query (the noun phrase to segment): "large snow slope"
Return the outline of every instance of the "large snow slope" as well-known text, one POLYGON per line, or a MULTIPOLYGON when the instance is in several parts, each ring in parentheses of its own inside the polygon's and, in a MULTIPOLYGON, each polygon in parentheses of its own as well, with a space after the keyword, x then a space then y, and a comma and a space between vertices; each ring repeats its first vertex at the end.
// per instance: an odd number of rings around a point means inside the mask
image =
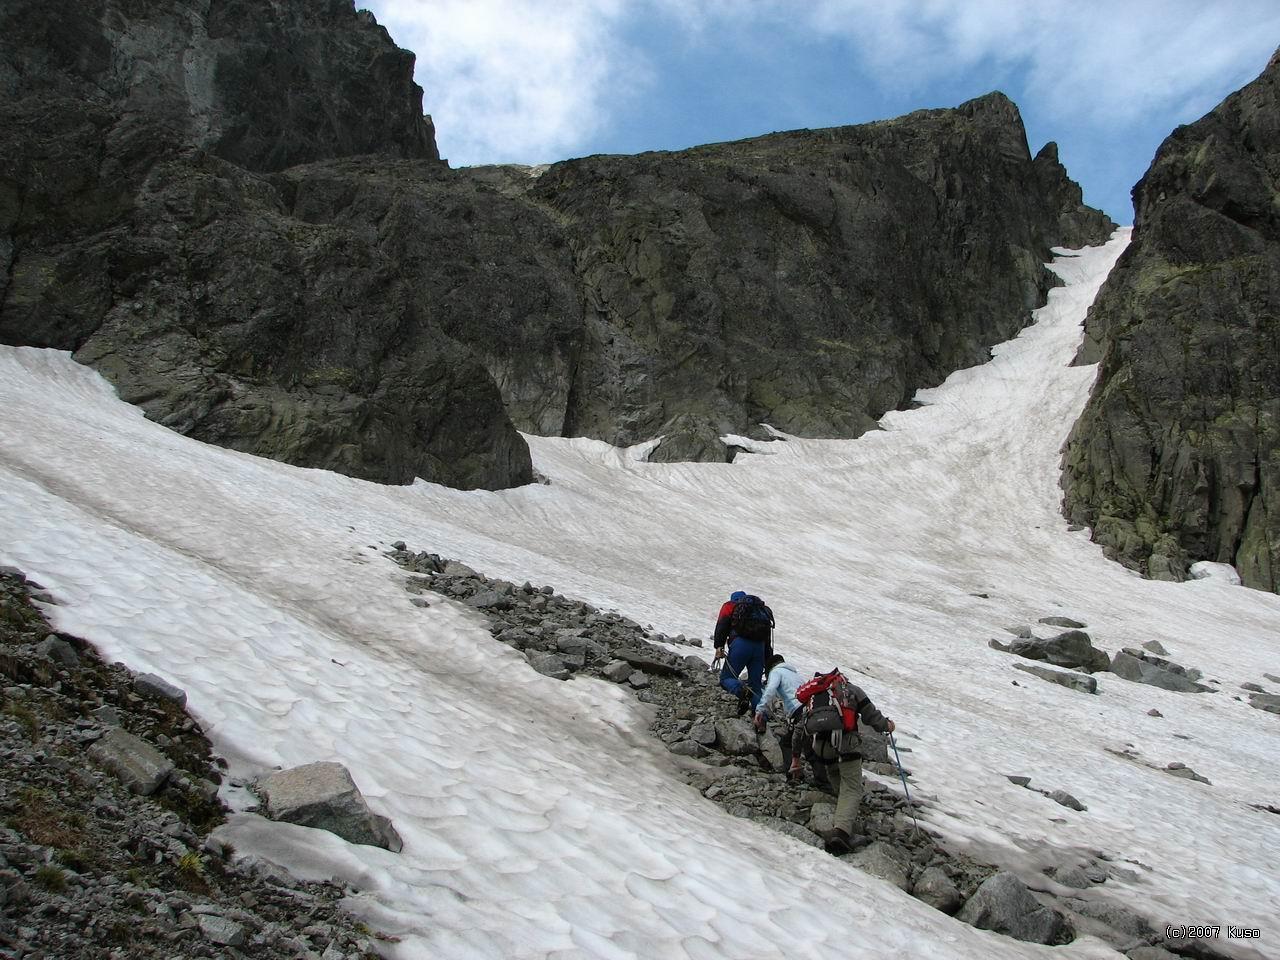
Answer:
MULTIPOLYGON (((1235 698, 1240 682, 1280 673, 1280 598, 1210 579, 1178 585, 1144 581, 1108 561, 1058 514, 1058 450, 1086 397, 1095 369, 1069 366, 1086 308, 1127 237, 1105 247, 1062 255, 1053 267, 1066 281, 1028 329, 982 366, 960 372, 859 441, 776 440, 734 464, 653 464, 595 441, 529 438, 537 467, 552 483, 499 493, 454 491, 423 483, 395 489, 266 461, 190 441, 147 421, 93 372, 56 352, 0 347, 0 563, 18 565, 56 594, 55 625, 95 641, 106 656, 177 682, 237 777, 314 760, 340 760, 406 840, 402 855, 350 845, 327 834, 239 815, 228 830, 239 851, 267 856, 308 875, 353 877, 363 889, 355 905, 402 939, 397 957, 733 957, 789 955, 802 943, 866 957, 995 957, 1047 956, 1047 950, 971 929, 823 853, 727 814, 679 780, 662 748, 646 738, 646 710, 614 685, 582 678, 564 684, 533 673, 519 654, 491 639, 475 615, 444 602, 412 607, 400 570, 379 553, 393 540, 461 559, 491 575, 544 584, 668 631, 707 635, 714 610, 732 588, 764 594, 778 614, 778 645, 802 670, 838 666, 863 671, 860 682, 899 726, 933 827, 982 856, 1032 872, 1077 848, 1107 853, 1140 877, 1100 888, 1158 921, 1260 925, 1263 952, 1280 953, 1280 818, 1249 806, 1280 802, 1280 720, 1235 698), (1103 676, 1096 698, 1032 679, 986 645, 1003 627, 1055 613, 1081 618, 1108 651, 1158 638, 1178 661, 1222 682, 1219 694, 1180 695, 1103 676), (1067 789, 1089 807, 1079 814, 1009 783, 1004 774, 1031 775, 1035 786, 1067 789), (1174 778, 1152 768, 1177 759, 1210 778, 1212 786, 1174 778)), ((1095 940, 1055 950, 1072 958, 1117 956, 1095 940)))

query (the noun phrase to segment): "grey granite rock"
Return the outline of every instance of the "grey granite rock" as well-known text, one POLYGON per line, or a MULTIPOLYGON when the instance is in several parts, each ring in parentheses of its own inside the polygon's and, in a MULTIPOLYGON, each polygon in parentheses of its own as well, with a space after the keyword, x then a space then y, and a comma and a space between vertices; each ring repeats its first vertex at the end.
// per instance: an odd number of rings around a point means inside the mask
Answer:
POLYGON ((1075 937, 1071 926, 1061 914, 1039 903, 1021 881, 1013 873, 1001 872, 986 879, 966 902, 957 915, 959 919, 981 929, 988 929, 1025 941, 1050 945, 1057 945, 1069 942, 1075 937))
POLYGON ((142 673, 137 676, 134 681, 134 689, 139 695, 155 699, 167 700, 180 706, 185 706, 187 697, 184 691, 168 681, 154 674, 142 673))
POLYGON ((930 866, 923 871, 913 884, 911 890, 912 895, 938 910, 952 915, 960 906, 963 899, 958 888, 944 870, 938 866, 930 866))
POLYGON ((274 773, 259 779, 255 786, 265 799, 268 816, 273 819, 329 831, 353 843, 377 846, 395 852, 401 851, 402 841, 388 818, 371 812, 365 800, 345 767, 335 762, 317 762, 274 773))
POLYGON ((154 747, 121 729, 112 728, 88 749, 89 756, 116 776, 133 792, 146 796, 154 793, 163 785, 174 769, 174 764, 154 747))
POLYGON ((1188 677, 1186 669, 1179 665, 1150 653, 1134 648, 1125 648, 1113 658, 1110 668, 1111 672, 1124 679, 1150 685, 1177 692, 1211 692, 1212 688, 1198 683, 1188 677))
POLYGON ((1070 673, 1027 664, 1014 663, 1013 667, 1059 685, 1091 694, 1097 694, 1097 681, 1095 677, 1077 673, 1070 673))
POLYGON ((1064 449, 1064 508, 1070 520, 1090 526, 1107 555, 1147 575, 1161 579, 1184 580, 1191 560, 1232 563, 1246 585, 1272 591, 1280 587, 1280 462, 1272 455, 1280 446, 1280 350, 1275 333, 1280 304, 1280 227, 1273 211, 1280 167, 1280 57, 1274 56, 1261 75, 1193 124, 1178 127, 1161 145, 1150 168, 1134 189, 1135 217, 1132 241, 1088 312, 1082 362, 1102 361, 1092 394, 1064 449))

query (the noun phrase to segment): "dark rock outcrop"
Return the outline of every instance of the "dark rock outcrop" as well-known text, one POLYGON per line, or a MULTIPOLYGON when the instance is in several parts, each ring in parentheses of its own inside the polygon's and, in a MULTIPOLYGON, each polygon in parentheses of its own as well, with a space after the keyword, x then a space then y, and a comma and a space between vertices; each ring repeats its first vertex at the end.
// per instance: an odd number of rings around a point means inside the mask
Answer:
POLYGON ((71 349, 155 420, 196 438, 264 456, 390 483, 421 477, 463 487, 504 487, 532 480, 528 451, 515 429, 629 444, 664 436, 652 459, 730 459, 722 434, 762 436, 761 422, 804 436, 856 437, 921 388, 988 357, 988 347, 1015 334, 1054 281, 1042 265, 1052 245, 1103 241, 1113 225, 1086 207, 1050 148, 1032 161, 1017 108, 1001 94, 866 126, 784 133, 670 153, 588 157, 537 170, 506 166, 453 171, 440 162, 407 54, 349 0, 192 3, 163 0, 20 1, 0 18, 0 342, 71 349))
POLYGON ((471 354, 431 323, 418 289, 402 275, 414 266, 401 241, 423 205, 412 194, 413 171, 428 182, 444 173, 412 73, 413 58, 348 1, 193 4, 166 2, 24 3, 0 13, 0 323, 1 342, 67 349, 114 381, 122 397, 178 432, 248 452, 373 480, 405 483, 417 476, 465 487, 502 487, 532 479, 527 449, 507 418, 498 391, 471 354), (310 189, 299 189, 297 176, 270 172, 328 158, 335 169, 320 171, 310 189), (399 159, 407 167, 405 189, 384 188, 379 175, 399 159), (354 222, 325 214, 354 203, 375 212, 354 222), (378 153, 346 165, 331 158, 378 153))
POLYGON ((1116 230, 1116 226, 1105 213, 1084 205, 1081 187, 1069 178, 1059 158, 1058 145, 1051 141, 1044 145, 1034 158, 1035 171, 1041 186, 1042 196, 1050 210, 1057 213, 1056 235, 1060 238, 1057 244, 1073 249, 1096 244, 1116 230))
POLYGON ((1072 432, 1064 453, 1065 512, 1072 521, 1089 525, 1109 556, 1157 579, 1184 580, 1189 559, 1233 563, 1247 586, 1280 590, 1280 207, 1280 56, 1276 56, 1259 77, 1194 124, 1178 128, 1162 144, 1150 169, 1134 190, 1136 212, 1133 239, 1090 311, 1082 361, 1102 361, 1091 399, 1072 432))
MULTIPOLYGON (((938 383, 954 370, 987 360, 987 348, 1020 330, 1053 281, 1042 266, 1051 244, 1103 241, 1113 227, 1100 213, 1093 228, 1061 226, 1078 214, 1079 191, 1062 170, 1032 163, 1018 110, 1005 96, 994 93, 952 109, 921 111, 893 120, 853 127, 795 131, 669 153, 590 157, 556 164, 524 185, 524 197, 562 222, 585 303, 581 346, 563 381, 568 401, 560 433, 589 435, 624 445, 664 436, 652 459, 728 459, 721 435, 731 432, 765 438, 760 422, 804 436, 854 437, 871 428, 883 413, 905 405, 919 387, 938 383)), ((485 344, 468 341, 484 356, 485 344)))

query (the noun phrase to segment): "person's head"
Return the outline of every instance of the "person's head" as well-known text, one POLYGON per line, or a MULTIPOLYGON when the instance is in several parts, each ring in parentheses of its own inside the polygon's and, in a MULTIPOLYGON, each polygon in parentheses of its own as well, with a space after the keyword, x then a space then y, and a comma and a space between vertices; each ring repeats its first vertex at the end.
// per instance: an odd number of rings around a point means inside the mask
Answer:
POLYGON ((771 672, 772 669, 778 665, 785 662, 784 657, 778 654, 774 654, 767 659, 766 664, 766 673, 771 672))
POLYGON ((747 594, 743 591, 739 590, 732 593, 730 599, 731 601, 735 602, 740 601, 746 598, 747 594))

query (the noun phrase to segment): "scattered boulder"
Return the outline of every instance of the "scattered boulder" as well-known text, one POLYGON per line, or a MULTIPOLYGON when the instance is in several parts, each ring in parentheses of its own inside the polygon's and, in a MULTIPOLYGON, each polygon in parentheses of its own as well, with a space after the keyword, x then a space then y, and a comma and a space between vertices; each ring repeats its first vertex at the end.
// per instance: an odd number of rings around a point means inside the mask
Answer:
POLYGON ((89 748, 89 756, 117 777, 131 792, 145 796, 155 793, 166 781, 175 768, 173 763, 154 747, 119 728, 111 728, 89 748))
POLYGON ((403 842, 387 817, 372 813, 346 768, 337 762, 315 762, 275 773, 259 779, 256 786, 266 803, 267 814, 270 819, 326 830, 354 844, 371 845, 399 853, 403 842))
POLYGON ((627 662, 637 669, 647 673, 662 676, 678 676, 682 670, 679 664, 657 652, 650 652, 633 648, 621 647, 613 651, 614 656, 627 662))
POLYGON ((773 817, 759 817, 755 819, 778 831, 813 847, 823 847, 822 838, 809 829, 799 824, 773 817))
POLYGON ((1113 929, 1134 938, 1154 938, 1155 932, 1147 920, 1133 911, 1107 900, 1098 899, 1066 898, 1062 904, 1073 912, 1100 922, 1113 929))
POLYGON ((1086 624, 1066 617, 1058 616, 1047 616, 1039 619, 1039 623, 1046 625, 1055 626, 1075 630, 1085 629, 1086 624))
POLYGON ((706 757, 710 751, 705 747, 691 740, 682 740, 671 744, 668 748, 670 752, 677 755, 698 758, 706 757))
POLYGON ((1032 639, 1034 635, 1031 628, 1026 625, 1018 625, 1016 626, 1008 626, 1003 628, 1009 633, 1020 639, 1032 639))
POLYGON ((1260 693, 1252 693, 1249 699, 1249 703, 1251 707, 1275 714, 1280 714, 1280 695, 1260 693))
POLYGON ((1061 805, 1077 811, 1084 811, 1088 808, 1073 796, 1065 791, 1058 789, 1046 794, 1050 799, 1061 805))
POLYGON ((1106 653, 1094 647, 1088 634, 1079 630, 1070 630, 1051 638, 1045 639, 1017 639, 1007 647, 1007 651, 1028 659, 1047 662, 1056 666, 1070 668, 1081 668, 1089 672, 1105 671, 1109 667, 1110 659, 1106 653))
POLYGON ((153 699, 167 700, 181 706, 185 706, 187 698, 186 692, 179 688, 168 681, 154 674, 144 673, 138 675, 134 681, 134 689, 139 695, 153 699))
POLYGON ((1164 772, 1176 777, 1187 779, 1211 785, 1211 781, 1196 772, 1182 763, 1176 761, 1170 763, 1164 768, 1164 772))
POLYGON ((689 738, 695 742, 708 747, 713 746, 717 740, 717 732, 715 723, 697 723, 692 726, 689 731, 689 738))
POLYGON ((723 752, 732 756, 755 754, 758 749, 757 735, 753 725, 744 718, 717 720, 715 726, 719 747, 723 752))
POLYGON ((1077 673, 1069 673, 1038 666, 1015 663, 1014 668, 1034 675, 1050 682, 1072 689, 1091 694, 1097 694, 1097 681, 1094 677, 1077 673))
POLYGON ((1211 688, 1197 683, 1187 675, 1187 670, 1177 664, 1148 652, 1134 648, 1125 648, 1112 659, 1111 672, 1124 679, 1154 686, 1176 692, 1211 692, 1211 688))
POLYGON ((963 901, 959 890, 940 866, 930 866, 923 871, 912 887, 911 892, 913 896, 940 911, 953 915, 963 901))
POLYGON ((70 644, 56 636, 51 634, 36 645, 36 653, 41 656, 67 667, 74 667, 78 665, 79 660, 75 650, 70 644))
POLYGON ((1024 941, 1050 945, 1068 944, 1074 937, 1074 931, 1062 914, 1040 904, 1022 882, 1013 873, 1002 871, 986 879, 964 905, 957 916, 961 920, 981 929, 987 929, 1024 941))
POLYGON ((1159 640, 1149 640, 1142 644, 1143 649, 1160 656, 1168 656, 1168 651, 1159 640))
POLYGON ((603 675, 608 679, 616 683, 621 683, 626 681, 632 672, 632 668, 630 664, 623 660, 613 660, 604 667, 602 671, 603 675))
POLYGON ((629 675, 627 679, 628 685, 634 689, 644 689, 650 686, 650 682, 649 678, 644 672, 637 670, 633 670, 629 675))
POLYGON ((533 650, 528 650, 525 655, 531 667, 537 672, 545 676, 560 680, 568 680, 571 675, 564 662, 558 655, 533 650))
POLYGON ((1075 865, 1060 867, 1053 872, 1053 878, 1059 885, 1079 889, 1086 889, 1092 886, 1092 882, 1083 869, 1075 865))
POLYGON ((911 892, 912 888, 909 877, 909 869, 896 848, 882 841, 875 841, 848 857, 848 861, 864 871, 893 884, 905 892, 911 892))
POLYGON ((225 917, 214 915, 204 914, 196 916, 197 921, 202 934, 211 942, 222 946, 235 947, 240 947, 244 945, 246 940, 246 933, 243 925, 225 917))
POLYGON ((1032 778, 1019 775, 1006 775, 1009 782, 1017 786, 1026 787, 1030 784, 1032 778))
POLYGON ((835 804, 826 801, 824 794, 824 800, 812 803, 807 826, 809 830, 820 836, 830 832, 834 827, 835 804))

